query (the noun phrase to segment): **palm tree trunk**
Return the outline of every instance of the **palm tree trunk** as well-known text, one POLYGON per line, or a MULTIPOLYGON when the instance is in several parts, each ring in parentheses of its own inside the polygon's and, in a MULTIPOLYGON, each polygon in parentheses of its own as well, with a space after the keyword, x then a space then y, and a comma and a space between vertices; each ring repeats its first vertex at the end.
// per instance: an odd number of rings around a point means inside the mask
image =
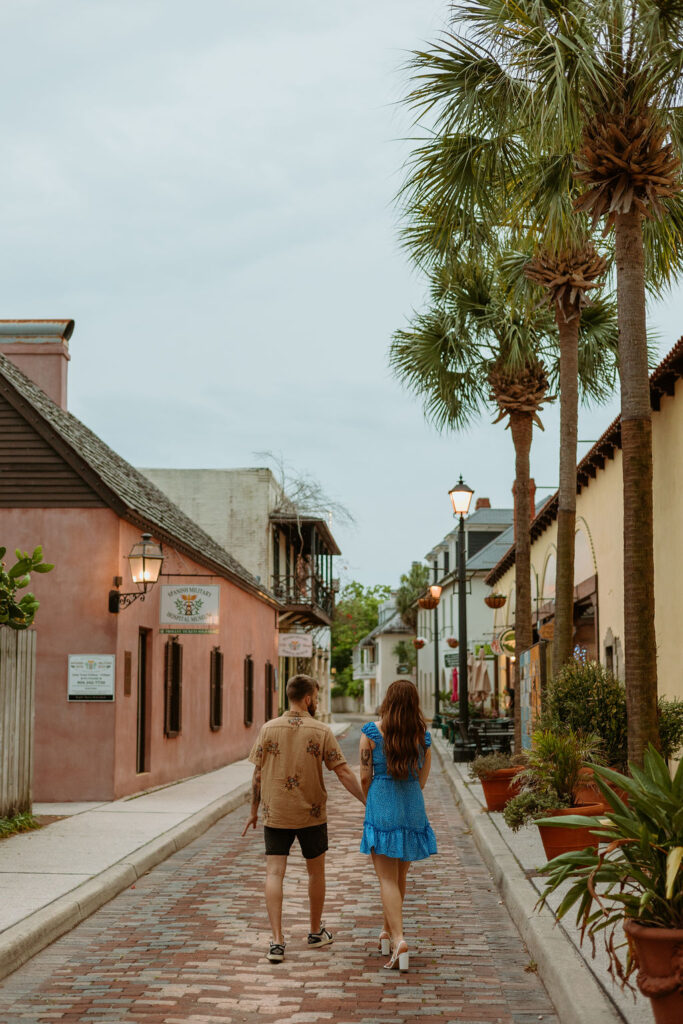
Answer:
POLYGON ((510 424, 515 453, 515 491, 514 514, 515 552, 515 701, 514 707, 515 748, 518 753, 521 749, 521 713, 519 659, 521 652, 531 647, 533 638, 531 598, 530 526, 530 454, 533 421, 529 413, 511 412, 510 424))
POLYGON ((641 215, 634 209, 616 216, 615 226, 621 394, 621 439, 623 460, 625 677, 628 719, 628 755, 630 760, 640 765, 649 742, 659 747, 657 708, 657 678, 654 595, 652 429, 647 352, 643 247, 641 215))
POLYGON ((553 676, 572 657, 574 625, 573 619, 574 603, 574 564, 576 509, 576 472, 578 405, 578 347, 579 315, 567 322, 560 305, 556 303, 556 318, 560 342, 560 441, 557 537, 557 564, 555 610, 552 658, 553 676))

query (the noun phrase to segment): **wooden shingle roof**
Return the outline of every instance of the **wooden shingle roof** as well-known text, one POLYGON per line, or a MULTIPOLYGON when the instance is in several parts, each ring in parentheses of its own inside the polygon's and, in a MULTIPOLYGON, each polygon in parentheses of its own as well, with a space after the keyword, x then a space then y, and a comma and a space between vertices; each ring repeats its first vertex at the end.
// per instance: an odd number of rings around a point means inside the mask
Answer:
POLYGON ((277 608, 279 603, 246 569, 189 517, 146 477, 110 448, 77 418, 63 409, 18 369, 10 359, 0 354, 0 393, 73 468, 102 500, 119 515, 142 530, 147 530, 211 570, 277 608))

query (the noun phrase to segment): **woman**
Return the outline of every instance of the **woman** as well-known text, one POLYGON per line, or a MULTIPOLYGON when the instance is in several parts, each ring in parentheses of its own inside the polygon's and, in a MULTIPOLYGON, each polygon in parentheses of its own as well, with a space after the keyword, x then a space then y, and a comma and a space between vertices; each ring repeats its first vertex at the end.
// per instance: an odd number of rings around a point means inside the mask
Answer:
POLYGON ((380 886, 385 926, 379 937, 379 947, 384 955, 392 953, 385 969, 409 970, 409 953, 403 932, 403 902, 405 895, 407 874, 412 861, 426 858, 437 852, 436 840, 426 815, 422 791, 429 775, 431 760, 431 739, 420 709, 418 693, 414 683, 401 679, 390 684, 379 712, 379 720, 363 725, 360 745, 361 785, 367 800, 361 852, 371 855, 380 886))

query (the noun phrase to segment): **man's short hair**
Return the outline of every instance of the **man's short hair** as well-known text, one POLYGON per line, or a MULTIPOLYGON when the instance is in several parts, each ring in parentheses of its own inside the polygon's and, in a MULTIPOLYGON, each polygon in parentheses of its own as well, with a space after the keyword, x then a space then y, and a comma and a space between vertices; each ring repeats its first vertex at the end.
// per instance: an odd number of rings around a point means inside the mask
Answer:
POLYGON ((286 686, 286 692, 289 700, 298 703, 302 701, 306 695, 313 695, 315 691, 319 689, 319 682, 314 678, 305 674, 297 674, 289 679, 286 686))

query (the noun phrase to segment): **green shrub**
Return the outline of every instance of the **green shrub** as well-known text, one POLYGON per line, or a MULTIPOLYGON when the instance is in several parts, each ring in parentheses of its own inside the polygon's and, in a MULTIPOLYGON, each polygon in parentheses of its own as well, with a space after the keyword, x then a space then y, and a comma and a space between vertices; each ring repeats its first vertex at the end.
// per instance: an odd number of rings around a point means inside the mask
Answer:
MULTIPOLYGON (((585 662, 571 661, 547 684, 543 699, 543 712, 540 724, 541 728, 557 731, 568 728, 578 733, 599 735, 606 764, 619 771, 627 771, 627 709, 624 685, 596 661, 585 662)), ((661 751, 664 758, 670 760, 677 755, 683 745, 683 701, 659 698, 658 704, 661 751)))
POLYGON ((14 834, 40 828, 41 826, 35 817, 29 812, 24 812, 8 818, 0 817, 0 840, 14 834))
POLYGON ((659 724, 661 751, 662 755, 666 760, 670 760, 678 754, 683 744, 683 700, 667 700, 660 698, 658 702, 659 724))
POLYGON ((586 762, 597 763, 600 759, 600 740, 593 734, 585 735, 566 728, 558 733, 548 729, 536 731, 533 736, 533 746, 528 758, 528 765, 516 776, 522 788, 508 803, 503 813, 506 823, 514 831, 540 817, 549 810, 573 807, 575 791, 579 785, 580 773, 586 762))
POLYGON ((526 765, 528 758, 526 754, 512 755, 499 752, 495 752, 491 754, 478 756, 469 764, 468 769, 469 774, 472 779, 481 779, 500 769, 526 765))
POLYGON ((50 572, 55 566, 42 562, 42 547, 38 546, 31 554, 17 549, 15 553, 17 562, 6 570, 3 559, 6 553, 6 547, 0 547, 0 625, 6 625, 13 630, 23 630, 29 628, 32 624, 39 606, 39 602, 32 593, 28 592, 19 598, 17 592, 29 585, 32 571, 41 574, 50 572))
POLYGON ((541 727, 555 731, 570 729, 577 733, 593 733, 600 737, 604 759, 610 766, 623 770, 627 763, 627 721, 625 692, 621 683, 598 663, 593 661, 582 662, 570 661, 548 684, 544 693, 541 727))
POLYGON ((672 779, 665 763, 651 746, 645 754, 643 768, 634 770, 634 778, 625 777, 603 767, 596 767, 595 774, 604 800, 609 806, 598 818, 569 818, 563 823, 572 827, 594 826, 604 843, 600 850, 590 849, 565 853, 540 869, 546 877, 546 886, 538 906, 543 905, 550 895, 561 889, 563 898, 556 912, 559 919, 574 909, 582 940, 586 935, 592 943, 595 957, 595 939, 604 939, 612 976, 625 981, 638 966, 623 940, 623 919, 631 919, 653 929, 683 929, 683 872, 680 868, 683 845, 683 761, 672 779), (610 786, 616 786, 628 793, 628 806, 621 801, 610 786))
POLYGON ((358 699, 363 695, 364 689, 364 684, 362 680, 353 680, 346 686, 346 693, 353 698, 358 699))
POLYGON ((535 820, 547 816, 547 811, 562 809, 570 806, 568 802, 562 801, 556 795, 529 790, 525 790, 515 795, 506 805, 502 813, 506 823, 513 832, 517 832, 520 828, 529 824, 535 820))

